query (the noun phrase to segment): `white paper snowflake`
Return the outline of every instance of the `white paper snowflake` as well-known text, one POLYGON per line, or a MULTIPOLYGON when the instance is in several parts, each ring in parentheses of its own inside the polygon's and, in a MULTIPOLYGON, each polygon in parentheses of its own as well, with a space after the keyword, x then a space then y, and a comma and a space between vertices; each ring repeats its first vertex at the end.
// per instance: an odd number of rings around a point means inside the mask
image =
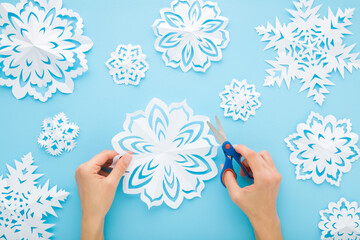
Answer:
POLYGON ((113 77, 114 82, 117 84, 123 84, 127 85, 129 84, 134 85, 138 85, 141 79, 145 77, 145 72, 150 68, 145 60, 146 59, 146 55, 142 53, 142 48, 138 45, 134 46, 130 44, 128 45, 119 45, 116 50, 116 51, 111 53, 111 57, 106 63, 106 64, 110 71, 110 73, 113 77))
POLYGON ((6 3, 0 3, 0 86, 4 85, 12 88, 13 95, 18 99, 24 98, 27 94, 43 102, 47 101, 57 90, 64 93, 72 93, 74 88, 73 78, 77 77, 88 69, 85 57, 85 53, 91 49, 93 45, 92 41, 87 37, 82 35, 83 21, 78 14, 68 9, 62 8, 62 0, 21 0, 16 6, 6 3))
POLYGON ((123 189, 126 194, 141 194, 141 198, 149 207, 160 205, 165 202, 171 208, 178 208, 185 198, 190 199, 200 196, 205 184, 203 182, 210 179, 217 175, 217 169, 213 159, 217 154, 217 144, 214 136, 209 133, 209 128, 206 122, 209 118, 199 115, 193 115, 193 111, 188 106, 185 101, 180 103, 173 103, 169 106, 155 97, 148 105, 145 111, 138 111, 127 116, 123 126, 124 130, 116 135, 112 140, 112 145, 117 152, 130 151, 134 152, 134 157, 128 169, 129 174, 125 174, 123 181, 123 189))
POLYGON ((57 190, 57 185, 49 189, 49 180, 42 186, 36 182, 42 175, 34 173, 38 166, 33 166, 33 159, 30 152, 22 158, 22 161, 15 161, 15 169, 8 165, 7 166, 9 173, 6 178, 0 177, 0 239, 49 239, 53 234, 47 230, 55 225, 47 223, 46 216, 50 214, 56 217, 55 208, 61 208, 61 202, 65 201, 69 193, 63 190, 57 190))
POLYGON ((318 225, 322 232, 321 239, 324 240, 356 240, 360 239, 360 209, 357 202, 353 202, 349 203, 345 198, 341 198, 339 202, 330 202, 328 205, 328 209, 320 211, 321 220, 318 225))
POLYGON ((59 113, 53 118, 48 118, 44 119, 42 126, 42 131, 38 139, 38 143, 45 148, 47 152, 54 156, 61 154, 63 150, 70 151, 76 146, 75 138, 78 136, 79 131, 79 127, 74 123, 70 123, 67 117, 64 113, 59 113))
POLYGON ((279 87, 284 80, 289 89, 291 80, 299 80, 302 85, 300 92, 308 89, 308 97, 313 96, 315 102, 321 106, 325 98, 325 94, 329 92, 326 87, 335 84, 329 80, 331 71, 339 71, 343 79, 345 68, 351 73, 353 68, 358 69, 360 66, 360 60, 357 58, 359 53, 350 53, 356 44, 347 47, 343 41, 345 35, 351 34, 347 27, 351 25, 350 19, 352 18, 354 9, 345 9, 345 12, 339 8, 335 16, 329 8, 328 13, 328 17, 319 18, 318 10, 322 5, 313 7, 313 0, 300 0, 294 2, 296 10, 286 10, 292 15, 291 22, 287 25, 282 25, 277 18, 275 27, 268 23, 267 26, 260 26, 256 28, 259 35, 263 35, 261 41, 269 42, 265 49, 273 48, 277 53, 276 60, 267 61, 273 68, 267 70, 268 75, 265 80, 264 86, 273 86, 276 82, 279 87))
POLYGON ((239 81, 235 79, 233 79, 230 85, 226 85, 224 91, 219 94, 222 101, 220 107, 224 109, 224 116, 233 118, 234 121, 240 119, 246 122, 250 116, 255 114, 255 110, 261 106, 261 102, 259 101, 260 93, 256 92, 255 86, 251 84, 248 84, 246 80, 239 81))
POLYGON ((222 49, 226 47, 230 40, 228 31, 225 29, 228 23, 228 19, 220 15, 221 11, 216 3, 210 1, 194 0, 176 0, 171 3, 171 8, 164 8, 160 10, 161 18, 156 20, 153 25, 154 32, 157 37, 155 43, 155 49, 162 53, 162 57, 167 66, 175 67, 180 67, 185 73, 191 69, 198 71, 205 72, 210 66, 212 61, 220 61, 222 58, 222 49))
POLYGON ((339 186, 341 180, 342 174, 350 171, 353 162, 359 158, 360 154, 359 148, 357 147, 358 135, 351 131, 351 124, 349 119, 337 120, 332 114, 325 117, 313 112, 309 116, 306 123, 302 123, 297 126, 297 133, 291 135, 284 140, 292 152, 290 156, 290 161, 296 165, 296 178, 301 180, 312 179, 315 183, 320 184, 326 181, 333 185, 339 186))

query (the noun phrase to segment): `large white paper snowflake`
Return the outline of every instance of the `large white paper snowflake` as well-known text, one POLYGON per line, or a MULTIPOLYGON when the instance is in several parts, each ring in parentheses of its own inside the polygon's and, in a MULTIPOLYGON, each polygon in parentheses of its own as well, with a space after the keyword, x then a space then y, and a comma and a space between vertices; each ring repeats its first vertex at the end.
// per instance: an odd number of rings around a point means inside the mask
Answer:
POLYGON ((351 73, 353 68, 358 69, 360 66, 360 60, 357 58, 359 53, 350 53, 356 44, 347 47, 343 41, 344 36, 352 33, 346 28, 351 25, 350 20, 355 9, 345 9, 345 11, 339 9, 335 15, 329 8, 328 13, 328 17, 319 18, 318 10, 321 6, 313 7, 313 0, 300 0, 294 2, 296 10, 286 10, 292 15, 291 22, 287 25, 282 25, 277 18, 275 27, 268 23, 267 26, 260 26, 256 28, 259 35, 262 35, 262 41, 268 42, 266 49, 274 48, 277 53, 276 60, 267 61, 273 68, 267 70, 268 75, 265 80, 264 86, 273 86, 276 82, 279 87, 284 80, 289 89, 291 80, 299 80, 302 85, 300 92, 308 89, 308 97, 313 96, 315 102, 321 106, 325 98, 325 94, 329 92, 326 87, 335 84, 329 80, 331 71, 339 71, 343 79, 345 68, 351 73))
POLYGON ((250 116, 255 114, 255 110, 261 106, 261 102, 259 101, 260 93, 256 92, 255 86, 251 84, 248 84, 246 80, 239 81, 235 79, 233 79, 230 85, 226 85, 224 91, 219 94, 222 101, 220 107, 224 109, 224 115, 227 117, 231 117, 235 120, 241 119, 246 122, 250 116))
POLYGON ((21 0, 16 6, 6 3, 0 3, 0 85, 4 85, 12 88, 13 95, 18 99, 24 98, 27 94, 43 102, 47 101, 57 90, 64 93, 72 93, 74 88, 73 79, 84 72, 88 69, 84 53, 88 51, 92 48, 93 44, 89 38, 82 35, 83 22, 79 15, 71 10, 62 8, 62 0, 21 0))
POLYGON ((43 174, 34 174, 37 167, 33 165, 33 158, 30 152, 22 158, 22 161, 15 161, 15 168, 7 166, 9 173, 6 177, 0 176, 0 239, 49 239, 53 234, 47 230, 55 225, 47 223, 46 215, 50 214, 56 217, 55 208, 61 208, 61 202, 65 201, 68 195, 67 191, 61 190, 57 190, 57 185, 49 189, 49 180, 42 186, 36 182, 43 174))
POLYGON ((79 127, 74 123, 70 123, 67 117, 64 113, 59 113, 52 118, 48 118, 44 119, 42 126, 42 131, 38 139, 38 143, 45 148, 47 152, 54 156, 59 155, 64 151, 62 150, 71 151, 76 145, 75 139, 78 135, 79 131, 79 127))
POLYGON ((320 211, 321 220, 318 225, 322 232, 321 239, 324 240, 356 240, 360 239, 360 209, 357 202, 353 202, 349 203, 345 198, 341 198, 337 203, 331 201, 328 205, 328 209, 320 211))
POLYGON ((198 71, 205 72, 210 65, 212 61, 220 61, 222 57, 222 49, 226 47, 229 41, 229 33, 225 29, 228 23, 228 19, 220 15, 221 12, 216 3, 209 1, 204 2, 201 0, 176 0, 171 3, 171 8, 164 8, 160 10, 161 19, 157 19, 153 25, 154 32, 157 37, 155 43, 155 49, 162 53, 162 57, 168 67, 180 67, 185 72, 191 69, 198 71))
POLYGON ((106 64, 110 71, 110 73, 113 77, 114 82, 117 84, 123 84, 127 85, 129 84, 134 85, 138 85, 141 79, 145 77, 145 73, 149 67, 146 61, 146 55, 142 53, 142 49, 139 45, 133 46, 131 44, 127 45, 119 45, 116 50, 116 51, 111 53, 111 57, 106 63, 106 64))
POLYGON ((119 152, 126 151, 133 151, 134 157, 128 169, 129 174, 125 174, 123 182, 123 189, 125 193, 132 194, 141 194, 141 198, 149 207, 161 205, 164 202, 173 209, 178 208, 184 198, 191 199, 195 197, 200 197, 202 191, 204 187, 204 181, 213 178, 217 173, 217 169, 213 159, 217 153, 217 144, 215 138, 209 134, 209 129, 206 123, 207 117, 199 115, 193 115, 193 111, 188 106, 185 101, 180 103, 172 103, 169 107, 161 100, 154 98, 148 105, 145 111, 138 111, 132 114, 128 114, 123 126, 125 130, 115 136, 112 140, 112 144, 115 150, 119 152))
POLYGON ((333 185, 339 186, 341 180, 342 174, 350 171, 353 162, 359 158, 360 154, 359 148, 357 147, 358 135, 351 131, 351 124, 349 119, 337 120, 332 114, 325 117, 311 111, 306 123, 302 123, 297 126, 297 132, 286 138, 285 141, 292 152, 290 156, 290 161, 296 165, 296 178, 303 180, 311 178, 315 183, 320 184, 326 181, 333 185))

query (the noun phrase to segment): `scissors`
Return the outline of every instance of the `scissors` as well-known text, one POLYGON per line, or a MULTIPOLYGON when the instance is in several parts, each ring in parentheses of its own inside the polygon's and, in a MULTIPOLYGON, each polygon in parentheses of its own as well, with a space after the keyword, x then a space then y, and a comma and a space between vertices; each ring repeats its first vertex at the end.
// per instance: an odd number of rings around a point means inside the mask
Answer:
POLYGON ((219 120, 217 116, 215 116, 216 122, 218 129, 216 129, 208 120, 207 123, 216 138, 220 143, 222 145, 222 149, 225 155, 225 163, 222 170, 220 177, 222 184, 226 187, 224 183, 224 176, 225 172, 230 171, 234 174, 236 179, 237 176, 234 170, 232 160, 234 159, 240 166, 248 178, 254 179, 253 178, 252 173, 249 173, 241 161, 242 155, 237 152, 236 151, 232 145, 227 139, 226 135, 219 120))

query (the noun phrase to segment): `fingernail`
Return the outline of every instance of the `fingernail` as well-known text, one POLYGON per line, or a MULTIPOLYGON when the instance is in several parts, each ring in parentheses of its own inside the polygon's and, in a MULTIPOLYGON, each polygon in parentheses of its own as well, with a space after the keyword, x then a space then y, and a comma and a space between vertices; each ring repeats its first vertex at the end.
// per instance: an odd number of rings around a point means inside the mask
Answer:
POLYGON ((132 156, 127 154, 123 156, 123 160, 122 161, 127 165, 129 165, 132 159, 132 156))

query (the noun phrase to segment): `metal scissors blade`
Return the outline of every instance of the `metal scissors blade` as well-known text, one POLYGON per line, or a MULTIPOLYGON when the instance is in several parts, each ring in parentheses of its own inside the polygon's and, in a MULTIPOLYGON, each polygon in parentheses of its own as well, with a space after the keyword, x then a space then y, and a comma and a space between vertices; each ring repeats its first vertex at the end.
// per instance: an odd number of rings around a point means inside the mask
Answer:
POLYGON ((217 116, 215 116, 217 127, 219 129, 216 129, 208 120, 207 123, 214 135, 220 143, 221 144, 222 144, 227 141, 227 138, 222 126, 217 116))

